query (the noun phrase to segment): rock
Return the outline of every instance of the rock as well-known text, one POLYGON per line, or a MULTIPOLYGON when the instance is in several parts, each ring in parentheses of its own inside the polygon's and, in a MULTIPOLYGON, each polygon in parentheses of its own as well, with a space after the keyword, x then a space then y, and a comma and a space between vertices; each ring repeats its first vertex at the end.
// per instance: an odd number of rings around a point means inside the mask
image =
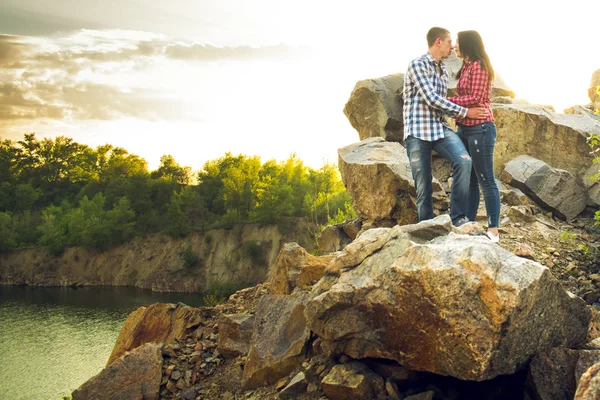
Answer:
POLYGON ((535 260, 535 253, 532 247, 526 243, 517 243, 513 248, 513 253, 517 256, 535 260))
POLYGON ((565 170, 553 168, 544 162, 529 156, 522 155, 507 163, 505 168, 500 177, 505 183, 519 188, 538 204, 562 219, 572 220, 584 210, 586 205, 586 195, 572 174, 565 170))
POLYGON ((588 333, 586 338, 586 342, 591 342, 599 338, 600 338, 600 312, 591 306, 587 306, 591 313, 591 319, 589 324, 588 333))
POLYGON ((495 96, 490 98, 490 102, 492 103, 503 104, 512 104, 514 103, 514 99, 509 96, 495 96))
POLYGON ((590 367, 583 375, 577 388, 574 398, 574 400, 600 400, 600 362, 590 367))
POLYGON ((526 154, 548 163, 554 167, 566 170, 576 176, 580 176, 591 164, 592 158, 587 140, 590 133, 600 134, 600 120, 587 115, 572 115, 549 112, 539 107, 528 105, 506 104, 494 104, 492 107, 497 127, 497 142, 494 155, 495 174, 499 175, 510 160, 521 155, 526 154))
MULTIPOLYGON (((360 216, 372 221, 390 219, 401 225, 417 222, 416 204, 414 198, 415 190, 407 154, 403 147, 397 143, 387 142, 381 138, 372 138, 338 149, 339 159, 338 163, 344 184, 352 198, 352 206, 360 216)), ((440 186, 438 181, 434 179, 434 203, 437 209, 448 209, 448 197, 440 186)))
POLYGON ((195 400, 197 395, 197 391, 193 388, 189 388, 187 389, 186 389, 181 392, 181 398, 184 400, 195 400))
POLYGON ((158 399, 162 374, 162 366, 163 360, 158 346, 153 343, 147 343, 130 352, 126 353, 106 367, 97 375, 88 380, 72 393, 72 400, 102 400, 107 399, 120 400, 143 399, 158 399))
POLYGON ((361 140, 373 137, 380 137, 392 141, 403 142, 403 103, 401 99, 404 78, 404 74, 396 74, 374 79, 368 79, 357 82, 344 109, 344 113, 352 125, 358 132, 361 140))
POLYGON ((435 395, 435 391, 426 391, 428 392, 424 392, 417 394, 405 397, 404 400, 433 400, 435 395))
POLYGON ((385 385, 383 379, 363 364, 355 361, 352 361, 344 364, 338 364, 333 367, 330 372, 321 382, 321 386, 325 394, 329 399, 336 400, 352 400, 375 399, 386 399, 385 385))
POLYGON ((313 256, 296 243, 286 243, 282 248, 275 262, 269 270, 268 285, 270 293, 279 295, 290 294, 295 287, 305 287, 317 281, 322 277, 326 267, 335 255, 313 256))
POLYGON ((422 221, 416 224, 404 225, 399 227, 400 231, 410 234, 411 240, 421 243, 426 242, 440 236, 445 236, 455 229, 448 214, 444 214, 434 218, 434 219, 422 221))
POLYGON ((251 344, 243 374, 243 384, 246 389, 250 389, 274 383, 291 372, 303 363, 305 355, 305 345, 310 335, 304 315, 305 305, 308 299, 305 294, 294 294, 290 296, 281 296, 267 295, 261 298, 257 312, 251 344))
POLYGON ((596 206, 600 206, 600 182, 598 182, 597 177, 600 173, 600 169, 598 164, 594 164, 588 168, 583 177, 583 183, 587 191, 588 198, 587 201, 587 205, 596 206))
POLYGON ((227 314, 223 315, 219 321, 218 351, 222 354, 224 358, 234 358, 248 352, 253 331, 254 315, 244 313, 231 315, 227 314))
POLYGON ((501 191, 501 201, 511 206, 518 206, 527 205, 531 204, 529 198, 520 190, 516 188, 513 188, 509 190, 501 191))
POLYGON ((367 365, 374 372, 386 379, 390 379, 398 383, 402 384, 406 382, 417 380, 417 373, 401 365, 394 361, 382 359, 378 360, 370 359, 372 360, 363 360, 363 363, 367 365))
POLYGON ((320 255, 330 253, 341 250, 348 244, 353 240, 347 236, 343 229, 339 226, 333 225, 328 225, 321 232, 317 240, 320 255))
POLYGON ((542 352, 534 357, 531 362, 527 379, 527 383, 530 389, 535 395, 537 399, 544 400, 548 400, 566 398, 573 398, 581 376, 587 369, 600 360, 600 350, 575 350, 563 348, 555 348, 546 352, 542 352))
POLYGON ((402 397, 399 391, 398 386, 394 381, 388 378, 385 382, 386 394, 387 392, 388 399, 393 400, 402 400, 402 397))
POLYGON ((358 266, 335 279, 322 279, 313 289, 305 311, 309 328, 323 340, 322 344, 331 354, 346 354, 355 359, 378 358, 394 360, 409 369, 453 376, 465 380, 486 380, 502 374, 511 374, 525 366, 534 354, 553 347, 583 344, 591 315, 582 300, 565 292, 547 268, 533 261, 520 258, 481 237, 450 234, 423 244, 414 243, 406 232, 400 232, 378 251, 370 255, 358 266))
POLYGON ((151 342, 156 343, 168 343, 181 338, 190 332, 204 321, 200 309, 189 307, 181 303, 176 304, 155 303, 147 307, 140 307, 128 316, 121 330, 107 363, 108 366, 127 351, 132 350, 145 343, 151 342))
POLYGON ((278 396, 279 399, 284 400, 295 400, 299 396, 305 392, 308 385, 304 372, 300 372, 295 375, 287 386, 282 389, 278 396))

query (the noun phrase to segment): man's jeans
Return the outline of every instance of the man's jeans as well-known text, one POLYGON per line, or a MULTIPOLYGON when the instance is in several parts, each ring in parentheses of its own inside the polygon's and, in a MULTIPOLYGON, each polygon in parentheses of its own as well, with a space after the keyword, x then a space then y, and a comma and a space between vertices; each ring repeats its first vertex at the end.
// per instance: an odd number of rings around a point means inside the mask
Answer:
POLYGON ((487 122, 473 126, 459 126, 458 134, 471 156, 473 169, 471 175, 467 211, 467 217, 474 221, 478 210, 480 197, 479 186, 481 186, 485 203, 488 220, 488 228, 499 227, 500 207, 500 199, 499 190, 494 177, 494 149, 497 135, 495 123, 491 122, 487 122))
POLYGON ((466 218, 470 176, 472 167, 472 161, 463 143, 458 135, 450 129, 446 128, 442 139, 432 142, 426 141, 410 136, 406 138, 405 142, 417 195, 417 208, 419 221, 430 219, 434 218, 432 192, 432 150, 450 162, 453 168, 453 181, 451 193, 450 216, 455 226, 461 219, 466 218))

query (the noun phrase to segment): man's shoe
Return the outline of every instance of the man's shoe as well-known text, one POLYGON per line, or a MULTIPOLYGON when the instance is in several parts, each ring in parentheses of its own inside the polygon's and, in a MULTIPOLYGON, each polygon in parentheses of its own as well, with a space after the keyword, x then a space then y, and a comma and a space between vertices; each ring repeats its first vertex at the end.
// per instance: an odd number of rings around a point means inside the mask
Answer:
POLYGON ((499 235, 495 235, 489 231, 487 233, 487 237, 494 243, 498 243, 499 241, 499 235))

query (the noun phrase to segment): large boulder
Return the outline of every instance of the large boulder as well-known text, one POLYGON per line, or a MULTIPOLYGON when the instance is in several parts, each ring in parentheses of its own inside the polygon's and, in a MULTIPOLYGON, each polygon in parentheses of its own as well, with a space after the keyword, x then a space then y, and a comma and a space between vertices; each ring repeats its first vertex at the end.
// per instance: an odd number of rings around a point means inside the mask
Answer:
MULTIPOLYGON (((409 224, 417 221, 417 215, 415 197, 416 193, 409 162, 405 149, 398 143, 388 142, 381 138, 370 138, 338 149, 339 160, 338 164, 343 181, 352 199, 352 205, 359 215, 371 221, 377 221, 391 219, 393 223, 404 224, 409 224)), ((438 181, 434 179, 434 205, 436 209, 444 210, 448 208, 448 198, 438 181)))
POLYGON ((563 219, 571 220, 581 213, 586 208, 587 196, 583 188, 579 185, 577 180, 569 171, 553 168, 544 162, 527 155, 522 155, 507 163, 505 169, 500 177, 502 181, 521 190, 541 206, 553 212, 553 214, 563 219))
POLYGON ((276 383, 279 379, 285 377, 302 364, 305 359, 306 343, 310 335, 304 315, 305 304, 309 298, 304 294, 294 294, 290 295, 267 295, 261 298, 256 314, 250 349, 247 358, 243 373, 243 386, 248 389, 276 383))
POLYGON ((114 347, 108 360, 107 365, 111 364, 115 360, 128 351, 132 350, 145 343, 151 342, 158 343, 164 342, 168 343, 181 338, 188 334, 191 330, 204 322, 200 309, 189 307, 181 303, 176 304, 156 303, 146 307, 141 307, 130 314, 127 318, 115 343, 114 347))
POLYGON ((585 340, 591 315, 582 299, 565 292, 547 268, 533 261, 520 258, 483 238, 452 233, 421 244, 411 240, 412 236, 398 226, 390 229, 387 243, 364 259, 357 267, 336 277, 326 276, 314 287, 305 311, 310 329, 323 340, 323 347, 333 354, 344 353, 355 359, 378 358, 394 360, 410 369, 457 377, 466 380, 487 380, 503 374, 511 374, 525 366, 533 355, 552 347, 579 345, 585 340))
POLYGON ((588 169, 592 162, 592 158, 587 140, 590 133, 600 134, 600 119, 587 115, 573 115, 550 112, 538 106, 518 104, 494 104, 492 107, 497 128, 497 142, 494 155, 494 166, 496 175, 500 174, 509 161, 520 155, 526 154, 546 162, 556 168, 564 169, 579 177, 588 169))
POLYGON ((159 398, 160 385, 162 376, 162 367, 163 359, 159 347, 153 343, 146 343, 133 351, 125 354, 106 367, 97 375, 87 381, 72 393, 72 400, 102 400, 106 399, 119 400, 146 399, 151 400, 159 398))
POLYGON ((344 112, 351 124, 358 132, 361 140, 372 137, 381 137, 387 140, 403 142, 403 104, 401 98, 404 78, 404 74, 396 74, 373 79, 367 79, 357 82, 344 108, 344 112))

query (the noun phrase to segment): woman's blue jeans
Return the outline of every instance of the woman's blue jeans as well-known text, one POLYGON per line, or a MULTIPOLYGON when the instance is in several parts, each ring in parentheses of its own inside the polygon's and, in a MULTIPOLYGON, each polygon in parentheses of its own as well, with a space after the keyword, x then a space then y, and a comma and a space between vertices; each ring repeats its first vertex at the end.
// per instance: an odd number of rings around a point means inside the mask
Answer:
POLYGON ((458 129, 458 133, 471 157, 472 161, 472 167, 469 190, 467 210, 467 218, 472 221, 475 221, 479 204, 480 196, 479 187, 481 187, 485 203, 488 220, 488 228, 496 228, 499 226, 500 208, 500 199, 499 190, 494 177, 494 150, 497 136, 496 127, 493 122, 485 122, 485 123, 472 126, 465 126, 459 125, 458 129))
POLYGON ((454 224, 460 223, 463 218, 467 218, 467 201, 469 190, 469 179, 472 166, 471 160, 463 143, 456 133, 447 127, 444 132, 444 137, 434 142, 426 141, 410 136, 405 139, 405 143, 409 159, 417 197, 417 208, 419 221, 427 220, 434 218, 432 193, 432 150, 450 162, 453 168, 453 181, 451 193, 450 216, 454 224))

